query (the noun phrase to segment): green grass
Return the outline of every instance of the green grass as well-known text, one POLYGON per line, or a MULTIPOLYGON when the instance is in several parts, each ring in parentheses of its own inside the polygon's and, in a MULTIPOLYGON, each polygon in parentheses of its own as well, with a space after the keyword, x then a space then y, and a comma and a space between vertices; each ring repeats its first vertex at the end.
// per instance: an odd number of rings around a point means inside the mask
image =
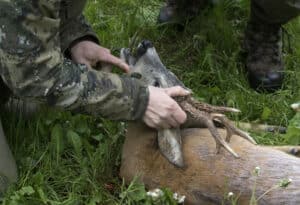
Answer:
MULTIPOLYGON (((242 113, 238 115, 230 115, 231 120, 250 121, 286 126, 291 122, 295 123, 294 113, 288 105, 300 99, 300 72, 299 68, 300 64, 300 19, 296 19, 284 26, 291 38, 292 53, 285 46, 284 53, 286 68, 286 77, 284 82, 283 89, 271 94, 260 94, 250 89, 244 71, 243 58, 241 54, 241 44, 246 23, 249 13, 249 1, 224 0, 214 7, 203 10, 197 18, 186 25, 184 31, 178 31, 172 25, 156 26, 156 19, 162 2, 157 0, 90 0, 85 11, 87 18, 99 36, 102 45, 111 49, 118 56, 119 49, 123 47, 134 46, 143 39, 148 39, 153 42, 164 64, 177 74, 186 85, 193 90, 196 97, 210 104, 232 106, 240 109, 242 113)), ((82 115, 74 115, 70 113, 51 110, 42 112, 32 119, 25 121, 19 114, 1 113, 5 130, 19 168, 19 182, 11 187, 3 200, 4 204, 10 205, 19 204, 25 205, 46 204, 56 205, 79 204, 156 204, 146 196, 144 186, 134 182, 129 186, 125 186, 118 176, 118 171, 120 163, 120 151, 124 138, 125 124, 82 115)), ((262 144, 283 144, 287 143, 285 136, 277 134, 253 133, 254 137, 262 144)), ((293 127, 289 127, 293 132, 291 142, 299 143, 299 132, 293 127)), ((170 198, 172 193, 165 189, 167 203, 176 204, 170 198)))

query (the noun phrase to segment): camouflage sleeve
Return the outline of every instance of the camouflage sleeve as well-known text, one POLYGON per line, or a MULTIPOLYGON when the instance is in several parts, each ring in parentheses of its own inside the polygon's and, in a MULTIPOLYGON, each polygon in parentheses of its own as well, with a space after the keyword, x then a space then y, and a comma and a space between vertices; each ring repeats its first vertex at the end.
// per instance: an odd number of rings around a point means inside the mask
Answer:
POLYGON ((82 11, 85 5, 86 1, 84 0, 67 1, 61 0, 60 3, 60 39, 62 52, 68 57, 70 58, 70 52, 69 48, 77 42, 83 40, 89 40, 99 44, 98 38, 90 26, 86 21, 84 16, 82 15, 82 11))
POLYGON ((87 39, 99 44, 99 42, 97 36, 94 32, 90 26, 86 21, 83 15, 81 14, 77 16, 63 20, 62 21, 60 28, 60 34, 61 48, 63 53, 66 53, 67 56, 69 56, 69 50, 68 48, 76 42, 81 40, 82 39, 87 39))
POLYGON ((148 101, 148 89, 137 80, 126 76, 121 76, 113 74, 90 70, 83 65, 75 64, 63 57, 61 53, 59 30, 60 22, 59 13, 52 1, 41 1, 44 5, 36 7, 27 1, 16 0, 16 1, 0 1, 0 75, 15 95, 25 98, 29 98, 45 102, 51 105, 84 113, 99 115, 112 119, 121 120, 133 120, 140 119, 144 114, 148 101))

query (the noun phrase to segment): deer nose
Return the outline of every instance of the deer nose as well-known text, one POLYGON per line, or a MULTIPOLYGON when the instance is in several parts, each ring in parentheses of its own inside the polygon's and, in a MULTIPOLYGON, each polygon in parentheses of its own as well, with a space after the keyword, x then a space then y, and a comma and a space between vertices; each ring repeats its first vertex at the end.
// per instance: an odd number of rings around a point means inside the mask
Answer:
POLYGON ((159 81, 155 80, 153 84, 154 87, 160 87, 160 85, 159 81))
POLYGON ((140 56, 144 55, 146 52, 148 48, 152 48, 153 46, 152 42, 148 40, 143 40, 138 46, 137 51, 137 55, 140 56))

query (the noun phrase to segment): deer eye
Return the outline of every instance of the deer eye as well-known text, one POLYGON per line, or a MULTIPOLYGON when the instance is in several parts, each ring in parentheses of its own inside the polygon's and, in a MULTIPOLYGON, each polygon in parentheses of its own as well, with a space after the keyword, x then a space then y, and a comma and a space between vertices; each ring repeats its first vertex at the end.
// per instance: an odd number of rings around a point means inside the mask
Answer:
POLYGON ((130 75, 130 76, 134 78, 141 79, 142 77, 143 76, 139 73, 135 72, 130 75))

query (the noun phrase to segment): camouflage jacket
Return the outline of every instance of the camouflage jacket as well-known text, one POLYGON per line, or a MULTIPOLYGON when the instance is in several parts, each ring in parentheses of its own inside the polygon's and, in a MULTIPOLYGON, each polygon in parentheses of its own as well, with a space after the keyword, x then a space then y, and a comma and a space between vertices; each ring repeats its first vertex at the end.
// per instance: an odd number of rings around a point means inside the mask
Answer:
POLYGON ((76 64, 63 56, 69 45, 76 40, 87 36, 91 39, 97 42, 97 38, 86 22, 82 14, 82 10, 85 4, 85 0, 38 0, 34 1, 18 0, 0 0, 0 75, 5 83, 13 93, 21 98, 29 98, 47 103, 53 106, 57 106, 78 112, 99 115, 110 119, 121 120, 133 120, 140 119, 144 114, 148 101, 148 89, 136 79, 124 75, 120 76, 115 74, 102 72, 88 69, 85 65, 76 64))

